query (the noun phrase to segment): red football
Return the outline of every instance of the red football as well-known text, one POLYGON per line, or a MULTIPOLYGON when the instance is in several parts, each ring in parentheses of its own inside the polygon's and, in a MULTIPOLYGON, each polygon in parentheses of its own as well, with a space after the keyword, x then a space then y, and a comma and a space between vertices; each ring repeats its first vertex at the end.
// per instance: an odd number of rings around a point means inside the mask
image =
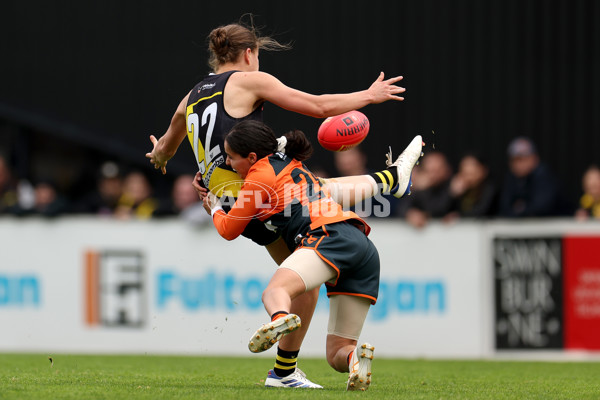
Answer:
POLYGON ((361 112, 355 110, 325 119, 318 130, 318 140, 322 147, 331 151, 345 151, 361 143, 368 134, 370 125, 368 118, 361 112))

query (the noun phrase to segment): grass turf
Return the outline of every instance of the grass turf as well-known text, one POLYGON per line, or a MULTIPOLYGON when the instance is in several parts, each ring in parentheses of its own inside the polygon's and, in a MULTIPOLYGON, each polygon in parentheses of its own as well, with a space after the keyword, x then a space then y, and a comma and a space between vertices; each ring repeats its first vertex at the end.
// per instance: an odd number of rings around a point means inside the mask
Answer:
POLYGON ((373 366, 373 383, 366 393, 345 393, 345 375, 333 371, 323 359, 300 359, 300 367, 316 382, 325 386, 323 390, 268 389, 263 387, 266 372, 273 366, 273 360, 266 358, 177 357, 173 356, 110 356, 54 355, 52 367, 47 355, 21 354, 0 354, 0 399, 262 399, 278 398, 299 399, 346 399, 358 396, 373 399, 600 399, 600 362, 536 362, 407 360, 375 359, 373 366))

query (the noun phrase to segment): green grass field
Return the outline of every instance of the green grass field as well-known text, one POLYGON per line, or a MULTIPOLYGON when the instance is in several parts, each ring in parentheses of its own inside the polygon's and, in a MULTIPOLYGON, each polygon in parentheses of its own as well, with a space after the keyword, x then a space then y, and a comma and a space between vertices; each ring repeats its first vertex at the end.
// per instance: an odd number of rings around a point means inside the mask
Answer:
POLYGON ((496 361, 451 361, 375 359, 373 366, 373 385, 364 393, 345 393, 345 375, 333 371, 323 359, 300 359, 300 365, 310 378, 324 386, 324 390, 268 389, 263 387, 266 372, 272 367, 273 361, 267 358, 228 358, 206 357, 53 355, 53 366, 45 355, 0 354, 0 399, 264 399, 278 398, 297 399, 345 399, 358 397, 373 399, 600 399, 600 362, 518 362, 496 361))

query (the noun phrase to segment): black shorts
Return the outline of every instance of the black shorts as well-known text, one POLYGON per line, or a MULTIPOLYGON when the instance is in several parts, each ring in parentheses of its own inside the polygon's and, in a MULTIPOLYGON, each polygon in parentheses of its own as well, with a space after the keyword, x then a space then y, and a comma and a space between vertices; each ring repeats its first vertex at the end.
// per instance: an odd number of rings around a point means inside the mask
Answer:
POLYGON ((353 295, 368 298, 374 305, 378 296, 380 273, 380 262, 377 249, 367 236, 355 226, 347 221, 326 225, 310 231, 302 240, 299 248, 311 248, 327 263, 337 271, 337 278, 334 283, 326 283, 327 292, 328 296, 341 294, 346 295, 353 295))
MULTIPOLYGON (((259 245, 264 246, 268 245, 274 242, 282 236, 280 234, 272 230, 268 229, 265 223, 255 218, 253 218, 246 227, 242 233, 242 237, 243 236, 250 239, 259 245)), ((231 208, 228 204, 234 204, 235 200, 232 201, 230 198, 224 200, 222 206, 225 212, 229 212, 231 208)))

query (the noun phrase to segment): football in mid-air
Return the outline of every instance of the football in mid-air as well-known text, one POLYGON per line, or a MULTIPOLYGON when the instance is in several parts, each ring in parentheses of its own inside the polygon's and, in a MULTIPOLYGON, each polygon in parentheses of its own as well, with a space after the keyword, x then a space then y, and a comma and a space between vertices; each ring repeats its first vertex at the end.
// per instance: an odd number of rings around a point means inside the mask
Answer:
POLYGON ((368 118, 361 112, 354 110, 346 113, 331 117, 324 120, 318 131, 318 140, 321 146, 330 151, 345 151, 361 143, 366 137, 369 131, 370 125, 368 118))

